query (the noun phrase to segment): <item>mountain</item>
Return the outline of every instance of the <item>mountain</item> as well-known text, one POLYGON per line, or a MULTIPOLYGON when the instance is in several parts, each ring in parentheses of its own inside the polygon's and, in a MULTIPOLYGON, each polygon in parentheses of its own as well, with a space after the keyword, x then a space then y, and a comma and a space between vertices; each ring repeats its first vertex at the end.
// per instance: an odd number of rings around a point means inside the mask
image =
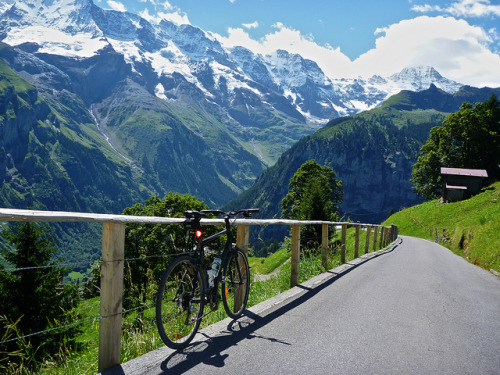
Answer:
MULTIPOLYGON (((47 86, 42 95, 52 92, 49 80, 56 90, 63 88, 82 99, 99 128, 117 152, 138 165, 146 164, 158 173, 155 177, 164 190, 175 190, 197 194, 211 205, 223 204, 250 186, 255 176, 277 160, 281 153, 302 137, 316 131, 330 119, 351 114, 377 106, 390 95, 405 88, 426 89, 432 83, 449 92, 456 91, 461 85, 443 78, 432 68, 409 68, 389 78, 375 76, 369 79, 329 79, 315 62, 283 50, 264 56, 256 54, 242 47, 227 49, 211 34, 191 25, 177 25, 166 20, 154 25, 136 14, 101 9, 90 0, 4 0, 0 20, 0 39, 49 65, 61 78, 56 83, 50 73, 26 75, 21 66, 12 68, 33 84, 47 86), (178 138, 180 133, 189 132, 200 138, 206 151, 180 159, 195 160, 188 182, 182 183, 175 181, 179 170, 172 165, 178 157, 165 155, 165 149, 172 149, 172 144, 158 141, 158 134, 167 128, 178 138), (142 142, 138 142, 130 124, 137 121, 142 128, 150 110, 156 132, 140 132, 142 142), (213 185, 196 183, 203 176, 223 187, 216 196, 205 187, 213 185), (197 160, 211 160, 210 166, 197 160), (165 171, 165 161, 172 167, 165 171)), ((179 149, 190 151, 194 148, 187 143, 179 149)))
POLYGON ((0 16, 0 38, 14 49, 4 48, 1 56, 12 69, 38 89, 41 97, 57 106, 69 96, 80 102, 79 110, 83 110, 115 153, 145 177, 157 195, 170 190, 192 194, 212 206, 221 206, 252 185, 256 176, 277 160, 280 154, 301 138, 319 129, 328 120, 378 105, 391 93, 413 84, 412 88, 422 89, 432 83, 451 91, 461 86, 442 77, 432 68, 407 69, 394 77, 333 81, 326 76, 315 62, 282 50, 266 56, 257 55, 242 47, 225 49, 213 35, 191 25, 177 25, 165 20, 155 25, 135 14, 101 9, 90 0, 11 0, 3 2, 3 12, 0 16))
MULTIPOLYGON (((221 207, 252 186, 257 176, 276 163, 281 154, 302 138, 320 130, 329 120, 355 114, 381 105, 389 96, 403 89, 424 90, 432 85, 451 94, 463 86, 440 76, 432 67, 411 67, 394 76, 351 79, 330 79, 315 62, 283 50, 267 55, 256 54, 243 47, 225 48, 213 34, 191 25, 178 25, 166 20, 154 24, 135 14, 102 9, 89 0, 3 0, 0 4, 0 57, 2 64, 0 103, 0 160, 2 184, 0 206, 20 208, 32 207, 53 210, 120 213, 125 208, 156 194, 163 195, 169 191, 192 194, 212 207, 221 207)), ((79 237, 61 229, 69 242, 79 237)))
POLYGON ((148 81, 149 87, 158 97, 169 98, 174 72, 179 74, 210 100, 220 105, 242 92, 267 104, 301 122, 324 122, 329 119, 354 113, 373 107, 401 89, 425 90, 432 83, 449 92, 455 92, 461 85, 441 77, 434 69, 427 67, 409 68, 398 74, 387 78, 376 76, 366 79, 329 79, 314 62, 282 50, 266 56, 258 55, 242 47, 225 49, 212 34, 190 25, 179 26, 165 20, 155 25, 132 13, 104 10, 94 5, 91 0, 24 0, 15 2, 0 18, 0 32, 5 43, 18 46, 28 45, 32 52, 45 53, 70 57, 87 58, 98 55, 100 50, 110 48, 122 55, 128 64, 148 81))
MULTIPOLYGON (((154 189, 140 172, 106 143, 81 100, 64 91, 60 92, 60 101, 52 96, 42 97, 38 89, 13 71, 4 60, 0 60, 0 176, 2 182, 0 192, 1 207, 48 209, 53 210, 70 210, 88 212, 120 212, 132 202, 141 201, 153 194, 154 189)), ((82 258, 101 246, 94 240, 100 236, 91 235, 100 229, 87 225, 62 225, 55 226, 58 237, 71 250, 82 250, 82 258), (81 244, 82 236, 86 237, 88 248, 81 244)), ((0 54, 22 63, 26 71, 49 69, 54 75, 58 74, 40 60, 35 67, 8 46, 0 44, 0 54)))
MULTIPOLYGON (((439 126, 449 113, 457 111, 463 102, 482 102, 493 94, 500 95, 500 89, 478 89, 465 86, 454 94, 449 94, 433 85, 428 89, 420 92, 402 91, 388 99, 382 106, 359 114, 330 121, 325 127, 311 135, 303 138, 283 154, 275 164, 258 177, 252 187, 227 205, 228 210, 240 207, 261 207, 261 216, 266 218, 281 217, 281 201, 288 191, 288 185, 294 173, 305 161, 313 159, 320 164, 331 167, 343 183, 344 196, 341 208, 345 219, 349 218, 354 221, 376 223, 384 221, 391 209, 398 210, 404 207, 412 206, 422 201, 412 192, 410 182, 412 167, 419 155, 419 150, 428 138, 430 129, 435 126, 439 126)), ((288 229, 270 225, 254 235, 264 239, 271 237, 282 238, 288 229)))
POLYGON ((390 75, 390 80, 398 86, 401 90, 416 91, 421 91, 428 88, 433 84, 448 93, 454 93, 462 87, 462 85, 456 82, 446 79, 433 68, 426 66, 417 66, 405 68, 400 72, 391 76, 390 75))
MULTIPOLYGON (((164 97, 165 87, 159 78, 164 75, 168 77, 177 72, 204 93, 219 102, 221 98, 221 90, 233 94, 235 90, 249 90, 259 96, 269 94, 269 90, 287 100, 277 106, 286 111, 291 109, 282 106, 286 102, 309 120, 323 122, 332 118, 358 112, 374 106, 402 89, 420 90, 425 89, 432 83, 450 93, 458 90, 461 84, 445 79, 431 67, 413 67, 387 78, 376 76, 366 79, 329 79, 314 62, 283 50, 264 56, 256 54, 242 47, 225 49, 212 34, 190 25, 179 26, 165 20, 155 25, 132 13, 104 10, 94 5, 91 0, 9 0, 7 4, 13 4, 0 16, 0 35, 5 43, 18 46, 28 44, 33 52, 46 53, 71 57, 86 58, 99 54, 100 50, 110 47, 122 55, 128 63, 144 76, 146 68, 158 96, 164 97)), ((292 112, 292 116, 304 120, 299 114, 292 112)))

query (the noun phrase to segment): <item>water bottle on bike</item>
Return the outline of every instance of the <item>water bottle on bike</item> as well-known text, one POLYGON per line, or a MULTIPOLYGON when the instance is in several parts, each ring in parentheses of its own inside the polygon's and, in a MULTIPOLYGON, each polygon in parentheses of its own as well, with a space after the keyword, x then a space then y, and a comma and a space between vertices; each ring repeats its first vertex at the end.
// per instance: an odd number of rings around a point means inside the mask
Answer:
POLYGON ((221 264, 221 258, 216 257, 213 262, 211 268, 207 271, 209 288, 213 288, 214 284, 214 280, 217 276, 219 272, 221 264))

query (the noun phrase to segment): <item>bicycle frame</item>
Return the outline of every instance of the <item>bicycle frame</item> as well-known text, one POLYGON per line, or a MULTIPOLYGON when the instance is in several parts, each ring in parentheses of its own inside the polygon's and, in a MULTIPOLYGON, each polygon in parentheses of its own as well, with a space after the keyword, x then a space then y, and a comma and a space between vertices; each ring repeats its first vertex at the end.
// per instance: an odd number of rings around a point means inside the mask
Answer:
POLYGON ((202 239, 200 243, 196 246, 198 247, 199 246, 202 253, 204 254, 204 245, 205 245, 227 233, 228 236, 226 242, 224 246, 224 249, 221 255, 221 259, 225 259, 229 250, 230 246, 232 242, 232 237, 231 235, 229 219, 227 219, 225 224, 226 228, 219 232, 206 238, 202 239))
MULTIPOLYGON (((227 233, 227 239, 225 243, 224 248, 220 257, 222 261, 221 266, 221 270, 225 260, 228 256, 230 251, 233 238, 231 234, 229 218, 225 218, 225 229, 206 238, 198 239, 196 243, 196 258, 199 266, 201 266, 204 271, 205 278, 207 274, 204 268, 205 262, 205 254, 204 247, 211 242, 227 233)), ((205 294, 211 290, 217 290, 219 283, 221 279, 221 273, 220 271, 215 279, 213 288, 209 288, 208 285, 205 285, 205 294)))

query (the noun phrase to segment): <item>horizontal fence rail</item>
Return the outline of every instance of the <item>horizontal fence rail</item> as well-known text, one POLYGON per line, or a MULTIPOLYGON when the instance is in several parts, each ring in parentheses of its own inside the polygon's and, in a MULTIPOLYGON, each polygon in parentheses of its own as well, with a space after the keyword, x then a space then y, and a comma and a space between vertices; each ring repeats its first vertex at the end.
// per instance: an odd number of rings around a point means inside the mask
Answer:
MULTIPOLYGON (((98 371, 101 372, 120 364, 120 349, 122 314, 123 285, 125 238, 125 225, 130 223, 155 224, 181 224, 185 222, 185 218, 175 218, 85 213, 73 212, 25 210, 0 208, 0 221, 49 222, 96 222, 103 223, 100 302, 100 316, 93 320, 99 320, 99 348, 98 371)), ((368 253, 371 245, 375 251, 378 243, 380 249, 395 241, 398 235, 398 228, 394 226, 387 226, 346 222, 290 220, 286 219, 263 219, 244 218, 231 220, 232 225, 237 226, 237 246, 248 252, 250 226, 261 225, 284 225, 291 226, 292 242, 290 287, 298 285, 299 275, 300 241, 300 226, 305 225, 321 225, 322 229, 321 244, 322 262, 323 266, 327 271, 329 227, 333 226, 341 230, 341 262, 346 263, 346 257, 347 227, 355 227, 355 239, 354 258, 359 257, 360 237, 360 229, 366 228, 366 236, 364 254, 368 253), (373 239, 370 238, 373 231, 373 239)), ((224 219, 201 219, 201 225, 224 225, 224 219)))

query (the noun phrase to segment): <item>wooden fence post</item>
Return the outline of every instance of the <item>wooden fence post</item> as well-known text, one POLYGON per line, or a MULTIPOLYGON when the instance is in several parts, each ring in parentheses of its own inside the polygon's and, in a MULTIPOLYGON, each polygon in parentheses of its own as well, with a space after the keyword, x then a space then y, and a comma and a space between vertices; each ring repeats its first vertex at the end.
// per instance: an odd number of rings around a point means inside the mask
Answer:
POLYGON ((392 240, 391 242, 395 241, 397 238, 398 234, 398 230, 397 226, 393 225, 391 225, 391 236, 392 240))
POLYGON ((290 283, 291 287, 298 285, 299 277, 299 267, 300 245, 300 225, 292 225, 292 243, 291 266, 291 276, 290 283))
POLYGON ((380 234, 379 247, 381 250, 384 246, 384 241, 385 227, 382 226, 380 229, 380 234))
POLYGON ((341 254, 341 262, 342 264, 346 263, 346 236, 347 224, 342 224, 342 235, 341 254))
POLYGON ((369 251, 370 239, 371 225, 368 225, 367 228, 366 238, 365 245, 365 253, 366 255, 369 251))
POLYGON ((322 264, 326 271, 327 269, 328 271, 328 224, 322 224, 322 264))
POLYGON ((120 351, 123 287, 124 255, 125 229, 125 224, 104 222, 103 224, 102 247, 101 285, 100 298, 100 314, 101 318, 99 328, 99 348, 98 371, 101 372, 120 364, 120 351))
POLYGON ((249 232, 250 226, 248 225, 237 225, 237 233, 236 244, 239 248, 243 250, 246 255, 248 256, 249 244, 249 232))
POLYGON ((376 251, 377 245, 377 240, 379 228, 378 226, 375 226, 374 238, 373 245, 373 250, 376 251))
POLYGON ((360 229, 360 225, 356 224, 355 235, 355 244, 354 257, 355 259, 359 257, 359 245, 360 229))

